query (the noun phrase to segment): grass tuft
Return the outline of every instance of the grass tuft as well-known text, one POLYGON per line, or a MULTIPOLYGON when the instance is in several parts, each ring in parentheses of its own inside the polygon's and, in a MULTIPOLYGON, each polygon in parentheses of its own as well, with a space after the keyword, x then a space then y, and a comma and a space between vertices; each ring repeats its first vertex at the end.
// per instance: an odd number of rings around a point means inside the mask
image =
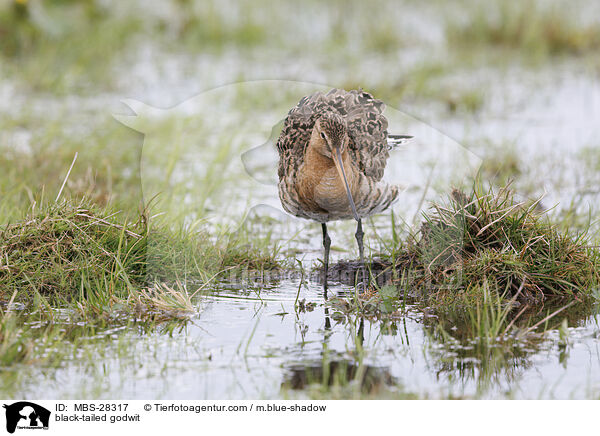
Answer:
MULTIPOLYGON (((135 216, 133 221, 119 217, 119 213, 111 213, 82 202, 65 201, 58 204, 52 204, 18 222, 0 228, 0 300, 8 301, 16 291, 17 301, 24 302, 40 298, 54 302, 76 300, 85 305, 104 307, 112 305, 116 300, 124 299, 148 286, 154 289, 152 295, 157 296, 156 289, 168 290, 161 293, 161 300, 175 302, 174 306, 181 306, 183 293, 171 293, 172 286, 156 283, 176 283, 187 280, 198 283, 207 283, 224 270, 239 269, 271 269, 279 267, 274 254, 263 247, 250 244, 247 235, 213 237, 203 230, 173 229, 160 222, 149 223, 145 213, 135 216)), ((155 300, 144 298, 146 302, 155 300)))
POLYGON ((107 282, 113 293, 123 289, 125 283, 140 283, 144 276, 144 229, 140 222, 118 224, 114 215, 107 215, 82 203, 63 202, 51 205, 43 211, 27 218, 22 222, 5 226, 0 233, 0 287, 2 296, 10 295, 15 291, 25 292, 30 299, 37 293, 46 296, 63 296, 67 293, 72 295, 80 290, 86 282, 107 282))
POLYGON ((538 304, 549 298, 582 299, 590 295, 600 281, 600 257, 598 252, 590 246, 585 233, 574 235, 560 233, 547 219, 536 212, 537 202, 528 206, 514 201, 512 192, 507 188, 484 193, 478 188, 469 195, 457 190, 452 191, 448 205, 433 205, 433 212, 427 213, 420 231, 421 239, 409 248, 410 256, 397 256, 404 263, 397 265, 404 268, 411 267, 413 274, 418 277, 417 285, 425 291, 427 303, 440 307, 462 306, 473 307, 487 298, 499 298, 502 302, 517 301, 527 304, 538 304))

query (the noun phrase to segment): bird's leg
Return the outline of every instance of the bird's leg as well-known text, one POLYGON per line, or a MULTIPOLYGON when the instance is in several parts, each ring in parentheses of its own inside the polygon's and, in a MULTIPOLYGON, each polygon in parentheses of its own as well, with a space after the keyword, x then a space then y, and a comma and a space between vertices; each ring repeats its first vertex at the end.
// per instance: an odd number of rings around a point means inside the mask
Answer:
POLYGON ((327 229, 326 223, 322 223, 323 238, 324 256, 324 271, 323 284, 324 298, 327 299, 327 288, 328 274, 329 254, 330 250, 331 240, 328 234, 327 229))
POLYGON ((365 318, 361 317, 359 327, 357 334, 357 346, 358 344, 360 350, 362 350, 364 341, 364 319, 365 318))
POLYGON ((357 241, 359 249, 360 258, 361 280, 363 284, 363 290, 366 290, 365 268, 364 253, 363 239, 364 233, 362 227, 362 220, 358 218, 357 230, 355 234, 355 237, 357 241))

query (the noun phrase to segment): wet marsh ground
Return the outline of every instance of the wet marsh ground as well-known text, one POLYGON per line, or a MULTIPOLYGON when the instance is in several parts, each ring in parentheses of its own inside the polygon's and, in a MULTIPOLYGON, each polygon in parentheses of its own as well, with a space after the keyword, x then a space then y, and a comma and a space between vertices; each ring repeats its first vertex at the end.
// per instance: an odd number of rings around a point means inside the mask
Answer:
MULTIPOLYGON (((0 225, 0 397, 21 398, 599 398, 598 271, 600 168, 600 65, 595 55, 600 44, 597 4, 553 2, 495 3, 484 11, 476 2, 376 4, 311 3, 310 7, 233 2, 228 9, 209 2, 164 2, 152 11, 136 3, 61 2, 53 4, 31 1, 0 5, 0 225), (567 235, 569 249, 557 248, 531 270, 536 259, 495 258, 492 251, 470 263, 496 271, 463 281, 464 300, 456 304, 440 292, 423 295, 401 268, 384 271, 392 278, 364 295, 351 283, 332 282, 329 301, 323 299, 318 271, 321 248, 319 225, 283 218, 276 212, 275 155, 268 150, 287 111, 303 94, 332 86, 367 90, 387 103, 391 132, 414 134, 417 140, 392 154, 386 175, 406 189, 392 212, 369 220, 366 227, 367 254, 386 266, 402 263, 402 255, 419 242, 423 212, 432 213, 431 204, 447 204, 453 186, 470 194, 475 183, 481 195, 509 184, 517 201, 533 208, 557 235, 567 235), (515 279, 551 274, 564 298, 532 302, 518 300, 530 290, 515 279), (512 281, 492 282, 500 261, 512 281)), ((353 222, 332 225, 334 261, 356 259, 353 222)), ((559 240, 545 228, 532 236, 549 246, 559 240)))

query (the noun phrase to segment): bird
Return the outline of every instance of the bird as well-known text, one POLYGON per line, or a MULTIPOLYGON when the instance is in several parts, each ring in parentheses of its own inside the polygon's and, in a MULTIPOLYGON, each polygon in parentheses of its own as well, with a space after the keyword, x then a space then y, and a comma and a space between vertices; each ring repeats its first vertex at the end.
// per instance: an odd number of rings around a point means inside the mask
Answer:
POLYGON ((319 91, 304 97, 288 112, 276 144, 279 156, 278 171, 278 192, 283 209, 293 216, 320 222, 322 227, 324 256, 323 281, 324 294, 327 299, 327 279, 331 241, 326 225, 329 221, 354 219, 358 223, 355 235, 359 250, 363 288, 365 284, 364 257, 362 218, 385 211, 398 198, 399 188, 382 180, 391 149, 412 139, 411 135, 387 135, 388 122, 383 113, 386 104, 361 89, 348 91, 335 88, 326 93, 319 91))

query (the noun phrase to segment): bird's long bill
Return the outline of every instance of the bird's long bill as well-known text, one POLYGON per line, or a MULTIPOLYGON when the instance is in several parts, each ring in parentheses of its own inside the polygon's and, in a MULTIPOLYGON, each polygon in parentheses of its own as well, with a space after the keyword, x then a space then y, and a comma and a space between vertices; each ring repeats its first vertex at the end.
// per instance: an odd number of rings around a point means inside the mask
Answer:
POLYGON ((354 217, 358 222, 359 219, 355 205, 344 170, 342 158, 340 148, 338 147, 334 149, 336 150, 336 155, 334 159, 334 163, 339 174, 345 185, 346 190, 349 201, 354 217))

